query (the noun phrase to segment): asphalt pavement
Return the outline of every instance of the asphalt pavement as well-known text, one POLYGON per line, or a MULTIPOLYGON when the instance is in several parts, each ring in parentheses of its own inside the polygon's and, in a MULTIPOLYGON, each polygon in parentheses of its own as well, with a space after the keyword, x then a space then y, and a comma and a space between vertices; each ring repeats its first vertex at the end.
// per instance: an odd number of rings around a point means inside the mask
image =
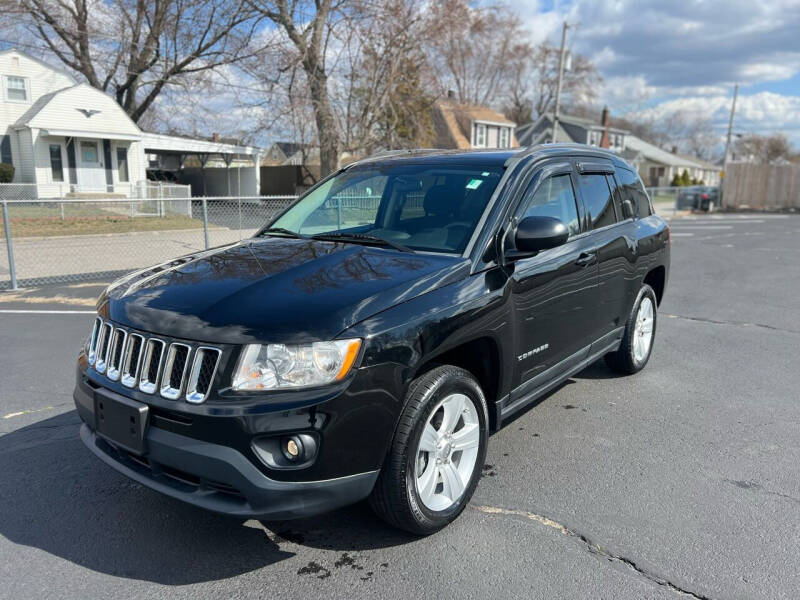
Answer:
POLYGON ((207 513, 139 486, 104 465, 82 446, 71 398, 75 353, 91 327, 92 299, 103 287, 86 284, 0 295, 0 598, 609 598, 797 598, 800 581, 800 216, 719 214, 672 219, 673 268, 659 316, 654 353, 645 371, 633 377, 617 377, 600 362, 580 373, 492 437, 482 480, 470 505, 457 522, 436 535, 421 540, 390 529, 361 504, 311 519, 279 523, 243 522, 207 513))

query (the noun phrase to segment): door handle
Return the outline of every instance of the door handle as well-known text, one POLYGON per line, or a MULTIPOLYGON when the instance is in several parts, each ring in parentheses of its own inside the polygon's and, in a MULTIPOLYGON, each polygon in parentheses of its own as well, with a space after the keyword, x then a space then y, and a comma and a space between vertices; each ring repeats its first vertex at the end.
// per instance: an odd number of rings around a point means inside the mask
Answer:
POLYGON ((597 252, 582 252, 576 260, 575 264, 579 266, 584 267, 594 264, 597 260, 597 252))

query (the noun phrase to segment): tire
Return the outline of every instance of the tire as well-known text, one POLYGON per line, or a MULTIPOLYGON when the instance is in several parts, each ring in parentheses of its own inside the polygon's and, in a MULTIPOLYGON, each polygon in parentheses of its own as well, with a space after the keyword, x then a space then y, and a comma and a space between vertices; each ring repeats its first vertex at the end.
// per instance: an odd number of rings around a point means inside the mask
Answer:
POLYGON ((645 367, 651 355, 656 333, 657 317, 657 300, 654 290, 648 285, 644 283, 637 297, 626 323, 625 330, 619 349, 615 352, 605 355, 605 361, 610 368, 620 373, 627 374, 637 373, 645 367), (648 310, 651 317, 650 330, 647 334, 646 320, 637 328, 638 321, 642 316, 646 317, 648 310), (649 339, 646 343, 646 351, 643 350, 645 342, 641 339, 649 334, 649 339))
POLYGON ((485 458, 488 439, 488 413, 485 396, 478 382, 468 371, 454 366, 440 366, 423 374, 410 384, 405 406, 383 467, 369 500, 374 512, 389 524, 417 535, 429 535, 438 531, 457 518, 467 505, 478 483, 485 458), (459 485, 464 487, 459 495, 450 491, 458 492, 459 485), (447 438, 448 427, 452 434, 447 438), (459 479, 452 479, 454 472, 459 479), (465 449, 456 449, 461 444, 465 449))

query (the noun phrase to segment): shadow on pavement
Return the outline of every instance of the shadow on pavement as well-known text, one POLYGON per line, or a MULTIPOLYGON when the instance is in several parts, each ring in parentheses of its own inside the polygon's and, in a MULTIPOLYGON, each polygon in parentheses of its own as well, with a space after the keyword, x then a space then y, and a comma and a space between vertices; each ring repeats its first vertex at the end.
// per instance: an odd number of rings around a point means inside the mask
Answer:
POLYGON ((2 511, 0 534, 16 544, 34 547, 92 570, 120 577, 151 581, 167 585, 182 585, 228 578, 269 566, 295 555, 281 548, 282 541, 340 550, 355 550, 400 544, 415 539, 391 530, 370 513, 368 507, 358 506, 309 519, 264 524, 270 535, 252 520, 245 527, 242 521, 213 514, 161 495, 127 479, 99 461, 84 447, 79 438, 79 418, 74 410, 0 436, 0 504, 2 511))

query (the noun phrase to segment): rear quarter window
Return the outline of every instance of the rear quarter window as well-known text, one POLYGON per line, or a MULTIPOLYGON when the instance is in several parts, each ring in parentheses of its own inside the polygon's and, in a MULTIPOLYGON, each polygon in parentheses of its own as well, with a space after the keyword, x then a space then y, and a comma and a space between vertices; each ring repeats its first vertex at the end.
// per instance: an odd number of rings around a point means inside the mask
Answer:
POLYGON ((637 174, 627 169, 618 168, 616 171, 616 176, 624 199, 629 200, 633 205, 635 214, 640 218, 644 218, 653 214, 649 199, 641 181, 637 174))
POLYGON ((605 174, 583 174, 579 176, 579 181, 584 204, 590 220, 592 229, 598 229, 615 223, 616 219, 615 210, 610 189, 605 174))

